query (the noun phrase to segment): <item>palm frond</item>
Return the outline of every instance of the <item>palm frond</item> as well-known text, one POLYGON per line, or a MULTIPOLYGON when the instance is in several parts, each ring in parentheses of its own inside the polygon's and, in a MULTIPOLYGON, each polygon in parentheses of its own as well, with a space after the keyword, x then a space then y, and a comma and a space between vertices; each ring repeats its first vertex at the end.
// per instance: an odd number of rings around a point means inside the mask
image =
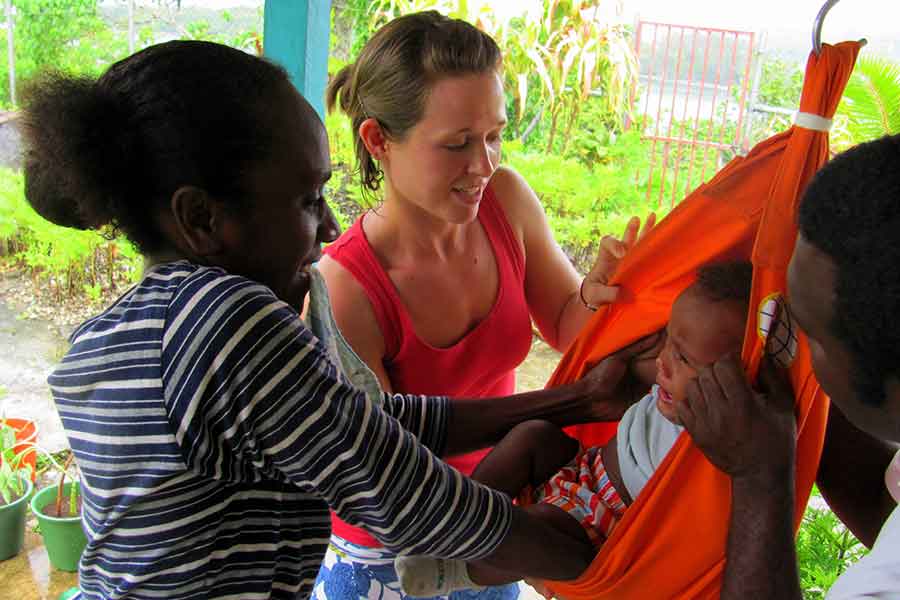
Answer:
POLYGON ((851 135, 857 143, 890 134, 900 133, 900 63, 881 57, 865 57, 860 58, 845 91, 838 113, 846 116, 851 135))

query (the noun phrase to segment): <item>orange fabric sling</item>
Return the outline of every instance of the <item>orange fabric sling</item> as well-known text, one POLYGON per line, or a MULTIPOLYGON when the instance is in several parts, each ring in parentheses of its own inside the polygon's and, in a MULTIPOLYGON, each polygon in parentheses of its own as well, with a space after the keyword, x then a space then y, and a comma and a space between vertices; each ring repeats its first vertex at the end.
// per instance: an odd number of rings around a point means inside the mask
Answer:
MULTIPOLYGON (((755 377, 765 341, 758 331, 760 310, 771 310, 765 300, 786 290, 785 274, 797 234, 796 211, 804 187, 828 156, 828 133, 795 126, 759 144, 745 157, 736 158, 673 210, 625 259, 612 283, 622 286, 621 302, 599 309, 561 361, 548 386, 574 381, 602 358, 644 336, 665 327, 673 300, 693 281, 697 268, 706 263, 733 258, 751 258, 754 264, 753 292, 742 356, 748 375, 755 377)), ((706 460, 684 433, 608 539, 587 571, 573 582, 546 582, 557 597, 569 599, 717 598, 721 587, 731 498, 729 479, 706 460)), ((806 340, 801 332, 789 374, 795 392, 798 427, 795 528, 799 525, 815 477, 824 438, 828 404, 813 375, 806 340)), ((820 55, 810 55, 799 111, 832 118, 861 46, 854 41, 832 46, 824 45, 820 55)), ((576 426, 569 431, 587 445, 602 445, 615 433, 615 422, 576 426)))

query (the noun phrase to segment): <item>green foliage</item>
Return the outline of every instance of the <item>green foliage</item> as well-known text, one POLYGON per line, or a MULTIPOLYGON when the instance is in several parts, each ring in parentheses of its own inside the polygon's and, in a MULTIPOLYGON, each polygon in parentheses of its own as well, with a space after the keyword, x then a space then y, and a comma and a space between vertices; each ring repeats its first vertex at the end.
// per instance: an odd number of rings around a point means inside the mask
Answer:
MULTIPOLYGON (((832 151, 839 152, 857 144, 886 135, 900 133, 900 64, 887 58, 862 54, 858 59, 835 115, 831 136, 832 151)), ((778 57, 765 57, 761 71, 757 103, 794 110, 798 107, 803 80, 802 65, 788 62, 778 57)), ((791 114, 753 114, 750 138, 753 144, 786 129, 794 122, 791 114)))
MULTIPOLYGON (((330 41, 331 50, 329 54, 329 62, 333 56, 342 62, 356 57, 371 34, 370 21, 371 17, 370 0, 333 0, 332 5, 331 21, 332 23, 330 41)), ((329 65, 329 73, 335 72, 329 65)))
POLYGON ((101 301, 103 289, 99 282, 94 284, 83 284, 83 290, 85 294, 93 304, 97 304, 101 301))
MULTIPOLYGON (((104 22, 98 11, 98 0, 13 0, 17 13, 15 24, 15 67, 17 88, 43 70, 50 68, 77 75, 98 76, 110 65, 128 55, 128 40, 125 32, 117 30, 104 22)), ((261 35, 256 29, 238 30, 231 33, 218 33, 208 20, 199 19, 181 26, 173 18, 169 24, 181 38, 214 41, 252 52, 261 53, 262 45, 261 35)), ((136 43, 138 50, 157 42, 155 26, 146 25, 138 28, 136 43)), ((0 107, 11 107, 8 78, 4 76, 0 82, 0 107)), ((228 11, 221 11, 215 26, 234 22, 234 16, 228 11)), ((0 52, 0 69, 5 73, 9 71, 7 52, 0 52)), ((6 28, 0 30, 0 45, 6 46, 6 28)), ((155 15, 154 25, 158 27, 161 15, 155 15)))
POLYGON ((55 452, 38 452, 36 459, 36 470, 38 477, 42 476, 45 472, 56 469, 59 469, 59 465, 65 464, 68 460, 71 453, 70 449, 66 449, 55 452))
POLYGON ((862 56, 857 63, 846 88, 837 114, 846 120, 846 132, 848 139, 838 139, 837 147, 850 146, 886 135, 900 133, 900 63, 882 57, 862 56))
MULTIPOLYGON (((118 40, 97 14, 97 0, 13 0, 17 13, 15 24, 15 68, 17 84, 26 81, 42 70, 51 68, 77 74, 96 75, 115 60, 124 56, 127 48, 123 40, 118 40)), ((4 76, 0 82, 0 105, 9 106, 10 101, 8 78, 4 76)), ((8 73, 9 67, 6 51, 0 54, 0 70, 8 73)), ((7 46, 5 28, 0 34, 3 46, 7 46)))
POLYGON ((125 238, 112 239, 98 232, 73 230, 55 225, 40 217, 25 200, 22 174, 0 168, 0 240, 5 242, 12 258, 28 269, 36 279, 46 282, 59 299, 88 292, 89 298, 99 298, 97 291, 105 287, 112 287, 119 281, 135 281, 141 270, 141 256, 125 238))
MULTIPOLYGON (((206 20, 201 19, 187 23, 181 31, 181 39, 209 41, 237 48, 249 52, 255 52, 261 55, 262 39, 258 31, 254 30, 239 31, 233 34, 217 33, 213 32, 210 22, 206 20)), ((223 11, 220 15, 226 23, 234 19, 228 11, 223 11)))
POLYGON ((582 270, 588 268, 596 256, 600 239, 607 234, 621 235, 629 218, 634 215, 645 216, 651 209, 646 198, 646 187, 636 182, 646 181, 646 149, 637 131, 629 131, 604 149, 604 158, 597 161, 590 167, 574 159, 523 150, 521 144, 506 144, 504 148, 504 162, 522 174, 540 198, 558 242, 582 270))
POLYGON ((75 46, 84 33, 89 32, 101 25, 97 13, 97 0, 15 0, 13 3, 17 12, 15 24, 17 58, 19 55, 32 64, 21 65, 37 69, 55 66, 66 59, 66 55, 70 47, 75 46))
POLYGON ((595 93, 604 110, 604 122, 620 129, 630 109, 628 95, 637 75, 637 61, 632 52, 627 31, 601 11, 601 6, 610 2, 595 2, 588 5, 578 2, 551 2, 539 19, 512 20, 500 25, 498 33, 511 48, 513 56, 525 55, 529 62, 512 59, 506 68, 507 85, 521 114, 528 101, 528 90, 536 87, 532 81, 536 72, 542 110, 546 109, 549 122, 546 151, 552 151, 557 133, 563 133, 562 153, 566 155, 573 126, 578 122, 581 107, 595 93))
POLYGON ((797 539, 797 552, 799 571, 804 598, 811 600, 824 598, 828 590, 837 578, 851 565, 867 553, 866 548, 849 532, 832 512, 823 506, 818 491, 814 490, 812 500, 806 511, 797 539))
MULTIPOLYGON (((763 140, 789 128, 793 122, 793 112, 798 109, 803 82, 803 70, 801 64, 789 61, 775 54, 766 54, 761 57, 757 94, 753 100, 755 104, 790 110, 789 114, 761 110, 747 113, 746 118, 750 120, 745 147, 750 147, 763 140)), ((740 102, 741 89, 735 86, 732 90, 732 98, 734 102, 740 102)))
POLYGON ((762 63, 758 90, 757 102, 778 107, 798 107, 803 83, 803 71, 800 64, 787 61, 777 56, 765 56, 762 63))
POLYGON ((328 134, 331 157, 333 165, 338 166, 353 167, 355 163, 354 135, 351 124, 350 119, 340 111, 333 111, 326 115, 325 122, 326 130, 328 134))
POLYGON ((629 93, 637 75, 637 62, 632 50, 630 30, 615 21, 616 3, 610 0, 579 2, 568 0, 548 2, 533 1, 524 3, 518 16, 502 19, 487 0, 371 0, 368 9, 367 31, 361 31, 363 20, 359 17, 343 16, 343 11, 358 12, 365 0, 345 0, 341 20, 354 23, 353 58, 366 40, 387 21, 408 13, 431 9, 466 20, 485 31, 497 41, 503 56, 505 89, 509 99, 507 140, 522 138, 529 150, 558 151, 570 157, 570 141, 582 122, 581 113, 588 104, 592 105, 592 119, 614 134, 622 133, 626 115, 630 115, 629 93), (535 130, 539 135, 528 136, 535 130))

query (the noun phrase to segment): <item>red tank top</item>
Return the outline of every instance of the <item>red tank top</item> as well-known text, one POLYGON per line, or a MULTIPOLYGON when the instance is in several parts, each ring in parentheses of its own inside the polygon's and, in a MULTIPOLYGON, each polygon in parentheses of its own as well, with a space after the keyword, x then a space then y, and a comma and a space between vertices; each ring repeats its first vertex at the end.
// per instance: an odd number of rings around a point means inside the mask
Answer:
MULTIPOLYGON (((361 218, 336 241, 325 249, 325 253, 349 271, 362 286, 371 304, 385 342, 386 354, 384 365, 395 392, 472 398, 506 396, 515 392, 515 369, 526 357, 531 345, 531 321, 524 291, 525 261, 520 245, 489 185, 480 204, 478 218, 491 244, 498 270, 499 289, 493 306, 485 318, 465 336, 450 347, 437 348, 421 340, 415 333, 411 319, 395 287, 374 253, 363 231, 361 218)), ((333 533, 353 543, 368 546, 381 545, 365 531, 346 524, 332 514, 333 533)), ((489 450, 448 458, 447 463, 468 475, 489 450)))

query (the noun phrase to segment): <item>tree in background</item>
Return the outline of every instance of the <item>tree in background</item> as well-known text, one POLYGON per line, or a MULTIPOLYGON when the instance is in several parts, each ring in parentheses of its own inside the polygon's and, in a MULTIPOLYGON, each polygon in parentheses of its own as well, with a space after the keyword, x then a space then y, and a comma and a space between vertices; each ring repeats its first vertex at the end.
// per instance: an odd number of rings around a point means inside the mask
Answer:
MULTIPOLYGON (((99 75, 108 65, 127 53, 127 45, 103 21, 98 13, 97 0, 13 0, 16 11, 15 30, 16 82, 26 81, 41 70, 51 68, 79 74, 99 75)), ((0 82, 0 105, 10 107, 8 79, 4 76, 0 82)), ((0 54, 0 67, 4 72, 8 72, 6 52, 0 54)), ((5 46, 5 30, 0 35, 5 46)))

